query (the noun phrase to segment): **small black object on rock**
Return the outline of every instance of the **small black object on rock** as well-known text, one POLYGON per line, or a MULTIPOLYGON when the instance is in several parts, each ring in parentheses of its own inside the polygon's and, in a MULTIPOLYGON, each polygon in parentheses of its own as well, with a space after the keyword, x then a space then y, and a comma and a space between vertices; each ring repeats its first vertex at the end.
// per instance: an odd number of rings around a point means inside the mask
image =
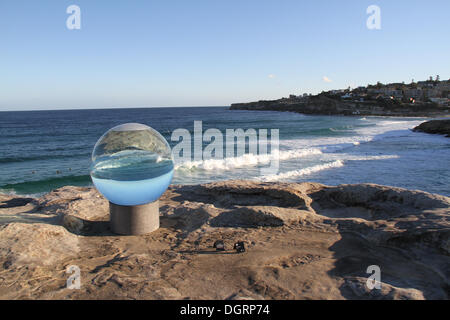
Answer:
POLYGON ((244 242, 241 241, 234 244, 234 249, 239 253, 245 252, 245 246, 244 242))
POLYGON ((213 247, 216 248, 217 251, 225 251, 225 246, 223 241, 222 240, 218 240, 214 243, 213 247))

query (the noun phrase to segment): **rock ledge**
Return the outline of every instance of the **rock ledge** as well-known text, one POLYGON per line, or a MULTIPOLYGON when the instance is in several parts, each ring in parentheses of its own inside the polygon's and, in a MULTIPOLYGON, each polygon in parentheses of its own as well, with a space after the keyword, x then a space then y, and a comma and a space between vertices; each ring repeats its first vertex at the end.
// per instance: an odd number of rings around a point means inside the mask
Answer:
POLYGON ((123 237, 112 234, 109 228, 108 202, 92 188, 64 187, 53 191, 38 199, 23 198, 18 196, 0 195, 0 299, 283 299, 448 299, 450 295, 450 198, 423 192, 370 184, 327 186, 316 183, 262 183, 247 181, 226 181, 194 186, 171 186, 160 200, 161 228, 148 235, 123 237), (382 290, 368 290, 366 268, 377 264, 381 270, 382 290), (77 265, 81 271, 81 290, 66 289, 67 267, 77 265), (218 238, 224 241, 228 251, 220 254, 211 247, 218 238), (239 254, 231 250, 236 241, 245 241, 247 252, 239 254))

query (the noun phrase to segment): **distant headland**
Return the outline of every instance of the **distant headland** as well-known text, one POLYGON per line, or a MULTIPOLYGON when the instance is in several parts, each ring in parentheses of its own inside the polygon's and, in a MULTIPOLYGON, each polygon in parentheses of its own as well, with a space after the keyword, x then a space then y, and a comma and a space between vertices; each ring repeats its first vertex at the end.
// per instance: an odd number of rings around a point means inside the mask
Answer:
POLYGON ((450 138, 450 120, 432 120, 423 123, 413 129, 413 131, 423 132, 433 134, 438 134, 445 135, 450 138))
POLYGON ((306 94, 298 95, 291 95, 287 98, 283 98, 276 100, 264 100, 255 102, 231 104, 230 110, 286 111, 307 114, 330 115, 357 115, 390 116, 425 117, 450 116, 450 79, 441 81, 437 75, 436 78, 417 82, 412 81, 410 84, 400 83, 383 84, 379 82, 377 84, 364 87, 351 88, 336 90, 324 91, 317 95, 306 94))

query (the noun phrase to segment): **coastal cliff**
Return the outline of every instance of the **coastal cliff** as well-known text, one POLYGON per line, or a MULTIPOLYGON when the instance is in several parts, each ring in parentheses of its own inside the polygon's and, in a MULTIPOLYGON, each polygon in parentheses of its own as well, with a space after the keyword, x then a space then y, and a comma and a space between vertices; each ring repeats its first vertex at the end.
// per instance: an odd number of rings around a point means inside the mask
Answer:
POLYGON ((173 186, 160 198, 161 229, 144 236, 119 236, 112 234, 109 228, 108 202, 92 187, 62 187, 38 199, 0 194, 0 299, 263 299, 448 299, 450 294, 450 198, 418 191, 367 184, 331 187, 315 183, 260 183, 245 181, 228 181, 196 186, 173 186), (377 264, 381 269, 381 289, 370 290, 366 285, 367 267, 377 264), (67 269, 71 265, 79 266, 81 286, 79 290, 66 289, 67 269), (245 241, 247 251, 239 254, 231 249, 236 241, 245 241), (227 252, 217 252, 211 247, 216 240, 224 240, 227 252))
POLYGON ((445 135, 450 138, 450 120, 432 120, 423 123, 413 129, 413 131, 422 132, 433 134, 440 134, 445 135))
POLYGON ((382 116, 422 117, 433 117, 449 115, 449 107, 440 106, 434 103, 404 103, 394 100, 379 99, 375 100, 363 101, 343 100, 339 98, 321 95, 302 98, 291 98, 243 103, 236 103, 231 105, 230 110, 244 110, 267 111, 282 111, 319 115, 347 115, 382 116))

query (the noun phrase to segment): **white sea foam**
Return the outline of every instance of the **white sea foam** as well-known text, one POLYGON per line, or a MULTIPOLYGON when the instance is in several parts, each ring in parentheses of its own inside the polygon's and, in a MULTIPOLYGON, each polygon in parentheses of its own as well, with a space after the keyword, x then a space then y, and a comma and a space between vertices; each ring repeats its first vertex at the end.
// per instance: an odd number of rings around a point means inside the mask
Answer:
POLYGON ((335 161, 331 162, 301 169, 295 170, 290 171, 274 175, 270 175, 261 177, 260 180, 267 181, 277 181, 289 179, 306 175, 328 169, 341 167, 344 166, 344 161, 340 160, 335 161))
POLYGON ((380 139, 409 136, 414 134, 410 129, 423 121, 417 120, 389 120, 374 118, 365 118, 365 122, 369 126, 353 129, 355 135, 339 137, 318 137, 281 140, 279 153, 280 167, 287 171, 274 175, 260 177, 255 169, 259 166, 265 165, 274 159, 274 155, 264 155, 246 154, 240 157, 221 159, 214 159, 199 161, 191 161, 179 163, 175 166, 180 176, 186 173, 192 174, 198 170, 204 171, 201 175, 217 175, 216 171, 228 172, 230 178, 253 178, 266 181, 290 180, 324 170, 345 166, 346 161, 371 161, 396 159, 400 156, 393 154, 370 155, 362 154, 356 154, 352 148, 358 148, 359 145, 380 139), (342 153, 348 148, 351 153, 342 153), (246 168, 246 171, 239 171, 238 168, 246 168), (295 159, 302 159, 301 162, 295 159))
POLYGON ((393 159, 397 159, 400 157, 397 155, 388 155, 370 156, 361 156, 345 155, 345 160, 360 161, 382 160, 393 159))
POLYGON ((8 189, 0 188, 0 194, 1 194, 13 197, 17 197, 19 196, 23 198, 38 198, 46 194, 48 192, 29 193, 19 193, 14 190, 10 189, 8 189))
POLYGON ((283 146, 294 149, 299 148, 317 148, 326 153, 331 153, 353 147, 361 144, 397 136, 401 136, 411 134, 410 128, 411 129, 423 122, 423 120, 381 120, 377 118, 363 118, 369 126, 354 129, 355 135, 342 137, 321 137, 305 139, 293 139, 280 141, 280 146, 283 146))
MULTIPOLYGON (((415 121, 408 120, 404 121, 399 120, 393 121, 388 120, 370 119, 366 118, 365 121, 375 125, 366 127, 354 129, 355 135, 343 137, 320 137, 308 139, 302 139, 280 140, 280 148, 290 149, 279 151, 279 160, 283 161, 310 156, 324 154, 330 155, 343 150, 356 147, 361 144, 388 137, 400 136, 412 133, 408 130, 423 122, 419 120, 415 121)), ((187 170, 200 169, 208 171, 219 170, 230 170, 243 167, 252 167, 267 164, 274 159, 273 155, 264 155, 246 154, 239 157, 220 159, 213 159, 198 161, 189 161, 176 164, 175 168, 179 170, 187 170)), ((352 156, 341 154, 337 157, 331 157, 337 160, 381 160, 399 158, 395 155, 365 156, 352 156)))
MULTIPOLYGON (((264 154, 260 155, 250 154, 241 155, 243 156, 221 159, 210 159, 198 161, 189 161, 176 164, 175 168, 178 169, 190 170, 194 169, 213 170, 228 170, 236 168, 252 166, 263 165, 267 164, 276 159, 277 155, 275 154, 264 154)), ((279 151, 278 158, 280 161, 305 157, 309 156, 323 154, 319 149, 309 148, 307 149, 291 150, 279 151)))
POLYGON ((377 160, 396 159, 400 157, 396 155, 389 155, 367 156, 359 156, 343 154, 340 154, 341 159, 338 159, 334 161, 305 168, 296 170, 289 171, 274 175, 265 176, 259 179, 265 181, 276 181, 290 179, 306 175, 324 170, 335 168, 343 167, 346 161, 370 161, 377 160))

